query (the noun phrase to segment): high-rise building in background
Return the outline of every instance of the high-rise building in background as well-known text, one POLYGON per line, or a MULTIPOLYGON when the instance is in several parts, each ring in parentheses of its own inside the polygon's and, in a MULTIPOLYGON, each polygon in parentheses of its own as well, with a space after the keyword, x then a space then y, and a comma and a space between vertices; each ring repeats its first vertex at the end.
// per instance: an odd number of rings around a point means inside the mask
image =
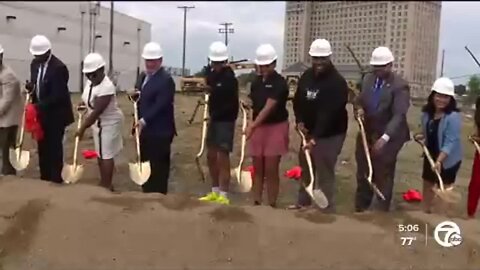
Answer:
POLYGON ((340 67, 351 71, 356 64, 354 59, 348 51, 346 45, 352 49, 362 65, 367 66, 372 50, 378 46, 386 46, 390 48, 396 58, 394 69, 404 77, 410 84, 412 96, 419 97, 426 96, 436 76, 438 51, 441 7, 441 1, 420 2, 412 1, 369 1, 365 2, 355 1, 289 1, 286 5, 283 70, 299 62, 310 64, 311 60, 308 54, 309 47, 312 41, 318 38, 325 38, 330 41, 333 50, 332 61, 340 67))

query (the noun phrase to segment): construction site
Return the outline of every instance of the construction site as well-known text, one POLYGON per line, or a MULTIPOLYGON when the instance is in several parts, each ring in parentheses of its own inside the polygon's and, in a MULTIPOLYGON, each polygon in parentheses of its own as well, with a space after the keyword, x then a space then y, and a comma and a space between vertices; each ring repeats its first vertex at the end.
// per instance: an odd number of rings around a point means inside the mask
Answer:
MULTIPOLYGON (((183 76, 174 76, 177 91, 174 104, 177 135, 173 140, 168 195, 142 193, 141 187, 131 180, 128 165, 136 161, 135 140, 131 133, 133 122, 133 108, 125 91, 132 88, 143 65, 137 55, 150 38, 149 24, 121 14, 115 14, 116 25, 124 31, 113 36, 116 46, 110 54, 107 40, 109 23, 108 16, 102 15, 97 27, 102 30, 97 45, 105 59, 114 59, 114 70, 119 71, 117 99, 125 118, 122 133, 124 148, 119 157, 115 158, 114 193, 98 186, 99 174, 97 160, 80 157, 77 162, 83 166, 83 173, 76 183, 59 185, 39 180, 39 172, 36 141, 26 134, 22 148, 31 154, 25 169, 18 172, 17 176, 1 176, 0 181, 0 270, 161 269, 212 269, 301 269, 410 270, 465 269, 478 270, 480 265, 480 214, 468 220, 466 213, 466 197, 476 150, 469 139, 475 128, 471 112, 462 113, 462 143, 464 154, 455 189, 462 194, 461 201, 447 209, 438 198, 433 214, 423 213, 420 202, 407 202, 402 195, 409 189, 421 190, 422 148, 413 141, 407 142, 398 156, 394 194, 394 209, 388 213, 374 212, 354 214, 356 180, 355 143, 359 128, 353 116, 353 106, 348 104, 348 131, 336 168, 336 214, 326 214, 314 208, 300 211, 285 210, 296 198, 300 184, 298 180, 288 178, 284 173, 298 165, 301 138, 297 135, 292 104, 288 102, 290 140, 288 152, 280 162, 280 193, 276 210, 266 206, 254 206, 249 192, 231 192, 230 206, 203 202, 197 199, 210 189, 208 173, 204 182, 198 169, 208 172, 206 155, 195 161, 202 144, 202 128, 206 112, 202 104, 206 86, 205 77, 189 75, 184 65, 180 70, 183 76), (455 222, 461 228, 461 244, 454 247, 441 247, 436 239, 436 226, 446 220, 455 222), (399 229, 405 227, 417 228, 410 230, 399 229)), ((83 45, 81 52, 62 45, 55 46, 55 55, 72 54, 71 58, 65 57, 71 76, 69 89, 84 89, 79 62, 93 44, 94 37, 89 46, 83 45)), ((21 44, 8 39, 4 33, 4 24, 0 24, 0 41, 8 52, 15 46, 26 47, 17 53, 23 57, 23 62, 12 65, 23 83, 28 77, 28 45, 32 30, 25 34, 21 44)), ((352 96, 358 93, 359 79, 369 71, 353 46, 342 46, 356 68, 355 77, 347 78, 352 96)), ((243 123, 240 116, 235 127, 234 149, 230 156, 233 169, 240 161, 243 123)), ((75 136, 75 124, 68 127, 64 142, 65 163, 72 164, 75 136)), ((16 16, 6 23, 19 23, 25 16, 20 16, 14 3, 0 2, 0 16, 16 16)), ((407 117, 412 133, 418 129, 422 102, 411 105, 407 117)), ((257 67, 250 59, 239 59, 228 63, 234 71, 255 72, 257 67)), ((51 36, 66 34, 74 25, 66 19, 63 25, 51 24, 51 36)), ((89 129, 79 145, 79 152, 94 149, 92 135, 89 129)), ((289 83, 290 97, 294 94, 299 76, 296 72, 283 74, 289 83)), ((250 87, 246 84, 240 87, 240 99, 246 102, 250 87)), ((71 91, 72 104, 80 104, 80 91, 71 91)), ((28 9, 37 14, 37 4, 33 1, 28 9)), ((77 43, 78 30, 71 34, 72 43, 77 43)), ((251 164, 249 158, 245 157, 244 168, 251 164)), ((12 62, 7 53, 4 60, 8 65, 12 62)), ((83 12, 87 28, 88 9, 83 12)), ((109 9, 101 7, 102 14, 109 14, 109 9)), ((87 45, 89 33, 85 29, 85 41, 87 45)), ((291 64, 301 61, 292 57, 291 64)), ((421 93, 423 88, 419 82, 418 88, 421 93)), ((52 38, 54 46, 59 43, 52 38)))

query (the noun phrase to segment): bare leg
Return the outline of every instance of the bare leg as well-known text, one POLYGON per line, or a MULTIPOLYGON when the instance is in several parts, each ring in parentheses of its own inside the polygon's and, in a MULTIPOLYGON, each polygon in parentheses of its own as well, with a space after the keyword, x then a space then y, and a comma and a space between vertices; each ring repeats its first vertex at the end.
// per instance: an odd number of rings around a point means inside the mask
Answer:
POLYGON ((261 204, 262 200, 262 196, 264 183, 264 162, 263 157, 253 157, 253 165, 255 169, 255 175, 252 188, 253 192, 253 199, 255 204, 261 204))
POLYGON ((216 148, 212 147, 208 147, 207 152, 207 160, 210 174, 212 183, 212 187, 219 187, 219 170, 218 165, 217 154, 218 152, 216 148))
POLYGON ((265 157, 265 173, 267 185, 268 202, 270 206, 275 207, 279 192, 279 163, 282 156, 275 156, 271 157, 265 157))
POLYGON ((114 159, 98 159, 98 162, 100 173, 101 178, 100 185, 101 186, 113 191, 113 187, 112 183, 114 166, 114 159))
POLYGON ((430 213, 432 212, 433 200, 435 196, 435 194, 432 189, 434 186, 434 184, 424 179, 423 184, 423 191, 424 209, 425 213, 430 213))
POLYGON ((228 192, 229 190, 230 178, 230 162, 229 153, 225 151, 218 151, 217 160, 217 169, 219 169, 219 178, 218 176, 220 186, 220 190, 224 192, 228 192))

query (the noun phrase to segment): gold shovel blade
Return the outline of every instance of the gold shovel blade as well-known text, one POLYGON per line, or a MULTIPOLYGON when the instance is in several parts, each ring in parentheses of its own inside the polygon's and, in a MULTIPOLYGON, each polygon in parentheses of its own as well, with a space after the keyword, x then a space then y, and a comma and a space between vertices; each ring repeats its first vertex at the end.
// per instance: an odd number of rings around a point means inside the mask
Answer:
POLYGON ((147 162, 137 163, 129 163, 129 169, 130 177, 136 184, 141 186, 147 182, 150 176, 151 172, 150 162, 146 161, 147 162))
POLYGON ((66 184, 72 184, 77 182, 82 176, 83 175, 84 169, 83 165, 77 165, 75 168, 74 166, 69 164, 65 164, 62 169, 62 170, 61 174, 63 179, 66 184))
POLYGON ((454 188, 449 188, 442 191, 441 189, 434 187, 433 190, 436 195, 441 199, 446 202, 455 204, 461 201, 461 195, 457 192, 452 189, 454 188))
POLYGON ((251 174, 249 171, 245 171, 240 169, 240 174, 239 173, 239 168, 236 168, 231 170, 231 175, 235 180, 235 190, 240 193, 247 193, 251 191, 253 180, 252 182, 251 174), (238 175, 240 175, 240 180, 238 179, 238 175))
POLYGON ((30 152, 25 150, 21 150, 20 148, 10 148, 9 151, 9 160, 12 166, 12 167, 16 169, 16 171, 21 171, 27 168, 30 158, 30 152))

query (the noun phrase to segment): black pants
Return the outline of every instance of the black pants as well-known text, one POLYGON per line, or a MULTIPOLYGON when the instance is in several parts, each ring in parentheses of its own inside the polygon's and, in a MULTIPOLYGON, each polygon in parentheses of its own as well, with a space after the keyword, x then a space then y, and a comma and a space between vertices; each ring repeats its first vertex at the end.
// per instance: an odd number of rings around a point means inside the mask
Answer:
POLYGON ((170 169, 170 161, 172 137, 146 136, 141 135, 140 140, 141 161, 150 161, 151 174, 147 182, 142 187, 143 192, 148 193, 158 193, 167 194, 168 190, 168 181, 170 169))
POLYGON ((372 181, 382 193, 386 200, 384 201, 375 194, 370 186, 367 179, 368 173, 368 165, 360 135, 357 136, 355 155, 357 166, 357 171, 356 175, 357 179, 357 185, 355 201, 355 207, 357 211, 362 211, 366 210, 371 206, 377 210, 388 212, 390 210, 393 197, 393 192, 397 157, 404 143, 400 141, 391 140, 385 145, 380 154, 371 156, 373 171, 373 177, 372 181), (374 195, 377 200, 373 201, 374 195))
POLYGON ((42 125, 44 133, 44 137, 38 144, 38 152, 40 171, 40 178, 43 180, 59 183, 63 182, 61 175, 63 164, 63 138, 65 130, 65 126, 42 125))
POLYGON ((9 149, 15 147, 17 131, 18 130, 18 126, 13 126, 9 127, 4 127, 0 128, 0 146, 2 149, 2 174, 5 175, 15 175, 16 171, 12 166, 9 159, 9 149))

